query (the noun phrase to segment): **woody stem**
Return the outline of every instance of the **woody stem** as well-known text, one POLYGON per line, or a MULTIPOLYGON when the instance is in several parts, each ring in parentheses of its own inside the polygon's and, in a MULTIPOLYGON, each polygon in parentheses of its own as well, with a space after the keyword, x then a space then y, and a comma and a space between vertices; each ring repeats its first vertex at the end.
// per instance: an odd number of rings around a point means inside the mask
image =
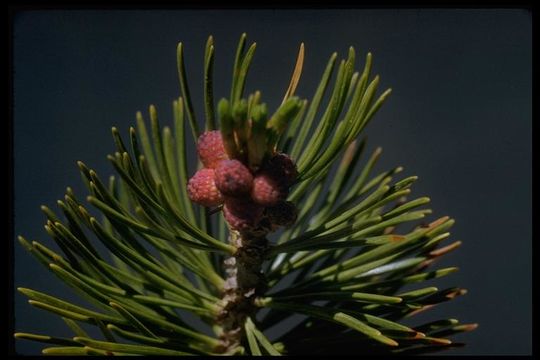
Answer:
POLYGON ((262 265, 268 242, 265 236, 241 233, 235 230, 230 230, 229 241, 236 249, 235 254, 224 261, 224 265, 227 276, 222 297, 222 309, 216 322, 222 327, 221 342, 219 353, 230 353, 241 344, 244 333, 244 325, 246 318, 255 312, 254 300, 266 290, 266 281, 262 271, 262 265))

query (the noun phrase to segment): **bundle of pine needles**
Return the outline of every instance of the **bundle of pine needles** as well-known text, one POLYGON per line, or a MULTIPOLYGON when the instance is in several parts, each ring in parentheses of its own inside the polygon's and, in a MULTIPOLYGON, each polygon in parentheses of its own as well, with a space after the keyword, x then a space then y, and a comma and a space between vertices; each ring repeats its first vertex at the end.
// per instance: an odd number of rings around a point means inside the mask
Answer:
POLYGON ((292 76, 281 106, 270 115, 258 91, 244 98, 246 76, 255 51, 255 43, 246 50, 246 35, 242 34, 236 54, 230 96, 215 109, 212 78, 214 58, 213 38, 209 37, 205 51, 204 78, 204 132, 199 128, 189 91, 181 42, 178 47, 178 66, 182 97, 173 102, 173 125, 161 127, 155 107, 149 109, 149 130, 141 112, 137 113, 136 124, 123 139, 116 128, 111 129, 117 151, 107 157, 118 174, 105 180, 80 161, 78 165, 89 194, 84 200, 68 188, 64 199, 57 201, 62 217, 45 206, 41 207, 47 218, 45 229, 62 253, 20 236, 18 241, 37 259, 85 300, 86 304, 75 304, 36 290, 19 288, 31 305, 60 316, 74 333, 73 339, 17 332, 16 338, 47 343, 42 353, 54 355, 177 355, 230 354, 261 355, 302 354, 419 353, 455 347, 448 336, 476 328, 476 324, 462 324, 451 318, 409 327, 400 321, 465 293, 465 289, 424 286, 423 282, 454 273, 457 267, 435 268, 436 260, 460 246, 459 240, 446 245, 454 220, 446 216, 427 221, 429 197, 411 197, 411 188, 417 176, 400 177, 401 167, 373 174, 382 149, 366 154, 366 142, 360 138, 363 130, 390 94, 390 89, 377 96, 379 76, 371 77, 372 56, 368 53, 362 72, 355 71, 355 51, 351 47, 347 58, 337 63, 337 53, 332 54, 311 102, 294 96, 302 70, 304 48, 302 44, 292 76), (274 154, 286 154, 295 163, 295 178, 282 199, 294 209, 294 219, 279 227, 268 225, 265 231, 246 230, 223 216, 226 206, 203 207, 191 201, 186 185, 197 169, 188 169, 186 147, 195 146, 202 133, 219 130, 229 156, 239 159, 254 173, 274 154), (280 325, 284 333, 271 342, 265 334, 269 328, 280 325), (209 326, 205 329, 193 323, 193 315, 209 326), (91 327, 99 328, 100 337, 87 334, 91 327), (108 251, 98 251, 95 245, 99 241, 108 251), (250 282, 239 277, 241 272, 255 280, 250 282))

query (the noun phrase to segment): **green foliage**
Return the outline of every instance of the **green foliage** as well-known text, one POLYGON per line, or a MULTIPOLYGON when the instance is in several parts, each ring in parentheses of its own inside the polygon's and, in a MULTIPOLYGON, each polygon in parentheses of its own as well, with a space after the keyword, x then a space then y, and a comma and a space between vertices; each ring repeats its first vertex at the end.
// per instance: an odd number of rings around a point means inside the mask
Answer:
MULTIPOLYGON (((241 137, 252 139, 248 149, 250 165, 257 166, 266 152, 275 148, 288 153, 297 161, 299 177, 288 199, 299 208, 298 221, 272 241, 264 263, 268 292, 256 300, 256 306, 267 313, 246 318, 244 346, 226 350, 228 354, 276 355, 285 354, 392 353, 419 353, 455 347, 447 337, 477 327, 473 324, 461 324, 453 318, 409 327, 399 321, 466 292, 459 288, 439 289, 421 283, 455 273, 456 267, 433 269, 436 259, 460 246, 459 240, 442 247, 455 220, 443 216, 424 224, 418 222, 431 213, 428 197, 409 198, 416 176, 394 179, 402 170, 401 166, 374 175, 381 148, 366 156, 366 143, 358 138, 390 93, 390 88, 377 96, 379 77, 371 74, 372 55, 368 53, 362 72, 355 72, 356 54, 351 47, 347 58, 337 63, 337 54, 333 53, 311 102, 294 96, 301 72, 305 49, 302 44, 292 78, 280 107, 270 114, 257 92, 244 99, 245 80, 256 48, 254 43, 246 50, 246 34, 240 38, 234 65, 230 98, 220 100, 217 113, 214 107, 213 82, 214 45, 211 36, 205 47, 204 74, 204 129, 209 130, 220 126, 228 153, 243 154, 231 131, 243 119, 251 119, 241 137), (304 317, 272 343, 264 331, 290 318, 295 313, 304 317), (326 95, 329 105, 320 108, 326 95)), ((116 128, 111 129, 117 152, 107 157, 118 174, 105 181, 83 163, 77 163, 89 193, 86 205, 69 187, 63 200, 57 202, 64 219, 45 206, 41 207, 47 218, 45 229, 62 253, 56 253, 44 244, 19 237, 20 244, 86 301, 86 305, 78 305, 35 290, 19 288, 33 306, 60 316, 73 332, 73 339, 16 332, 16 338, 46 343, 45 355, 196 355, 220 353, 220 327, 216 320, 219 315, 225 275, 221 262, 237 250, 227 242, 228 229, 219 210, 212 212, 191 203, 186 192, 187 175, 195 171, 187 167, 186 148, 194 144, 200 132, 191 100, 183 58, 183 45, 178 46, 178 69, 183 97, 173 102, 173 126, 160 126, 155 107, 149 107, 149 129, 141 113, 136 113, 137 128, 130 128, 126 143, 116 128), (189 311, 211 327, 213 334, 199 330, 185 315, 189 311), (102 338, 91 338, 82 326, 99 328, 102 338), (108 251, 99 251, 94 244, 101 243, 108 251)))

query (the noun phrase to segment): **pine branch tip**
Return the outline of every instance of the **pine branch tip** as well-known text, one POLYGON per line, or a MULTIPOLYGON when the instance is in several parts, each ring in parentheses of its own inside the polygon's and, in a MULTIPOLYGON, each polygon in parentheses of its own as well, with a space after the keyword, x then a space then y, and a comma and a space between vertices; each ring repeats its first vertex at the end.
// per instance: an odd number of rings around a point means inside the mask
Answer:
MULTIPOLYGON (((371 71, 372 52, 367 52, 363 71, 356 71, 354 65, 361 60, 353 46, 348 46, 348 57, 337 63, 338 51, 333 52, 312 102, 293 96, 301 74, 305 43, 300 43, 292 78, 276 118, 264 108, 259 89, 244 97, 246 75, 258 42, 247 43, 244 31, 237 48, 231 95, 223 112, 223 100, 213 96, 214 36, 208 35, 204 52, 204 126, 199 129, 187 83, 183 41, 177 44, 177 67, 182 95, 173 101, 173 126, 160 125, 155 104, 148 105, 150 132, 140 111, 136 112, 136 126, 129 126, 129 147, 125 148, 118 126, 110 127, 117 151, 106 156, 118 172, 103 181, 79 159, 77 164, 87 189, 86 200, 98 215, 92 217, 68 186, 64 201, 56 200, 64 217, 62 221, 45 205, 39 206, 46 216, 45 229, 60 249, 62 256, 34 240, 30 244, 20 235, 16 236, 23 246, 66 283, 80 287, 109 310, 110 314, 96 313, 42 293, 21 287, 16 290, 29 297, 28 304, 64 316, 71 330, 77 329, 79 321, 98 326, 105 337, 101 340, 85 337, 80 329, 72 339, 51 337, 45 341, 57 345, 42 350, 42 354, 85 355, 117 355, 133 349, 133 354, 178 353, 177 349, 161 348, 153 332, 167 327, 169 310, 186 309, 211 322, 216 335, 208 336, 191 329, 187 321, 175 327, 201 342, 181 344, 191 352, 225 355, 284 352, 293 356, 296 346, 289 347, 289 338, 273 344, 262 331, 269 328, 266 318, 243 329, 253 337, 246 343, 246 334, 233 334, 237 325, 256 318, 259 308, 295 307, 286 298, 296 297, 296 279, 290 289, 276 291, 272 288, 281 277, 300 270, 299 288, 320 298, 338 299, 337 310, 325 305, 294 304, 315 321, 331 319, 367 335, 366 339, 393 347, 434 348, 434 344, 452 344, 448 339, 428 337, 477 329, 478 323, 448 326, 449 320, 425 324, 416 331, 398 321, 466 293, 467 289, 417 286, 416 290, 400 293, 401 285, 418 283, 445 276, 459 268, 427 269, 441 256, 460 246, 460 240, 440 248, 454 219, 444 216, 426 225, 430 220, 419 220, 401 235, 393 234, 403 223, 417 221, 433 212, 424 208, 430 197, 408 200, 412 184, 419 176, 395 178, 404 168, 399 166, 378 174, 372 174, 383 148, 367 149, 363 128, 393 90, 389 87, 377 98, 380 76, 371 71), (232 128, 236 151, 225 152, 228 158, 244 162, 253 176, 264 180, 266 162, 271 163, 274 156, 291 154, 297 175, 283 186, 293 190, 286 202, 295 206, 298 223, 286 228, 281 238, 269 242, 265 235, 286 227, 272 217, 273 205, 258 204, 262 220, 253 224, 254 232, 232 228, 233 202, 223 198, 204 208, 192 199, 187 162, 189 136, 197 145, 200 132, 212 130, 220 132, 226 143, 228 117, 234 118, 232 128), (270 261, 268 278, 251 275, 266 274, 266 268, 243 263, 250 245, 261 240, 265 245, 255 250, 257 256, 270 261), (174 298, 145 293, 147 286, 154 288, 180 287, 174 298), (92 245, 97 239, 107 247, 115 261, 110 265, 92 245), (328 203, 320 206, 315 199, 323 196, 331 180, 339 190, 330 192, 328 203), (353 248, 356 253, 333 273, 340 263, 336 255, 353 248), (360 301, 360 311, 339 304, 349 296, 360 301), (264 144, 264 158, 257 151, 243 149, 251 142, 264 144), (201 282, 188 289, 184 277, 192 274, 201 282), (201 302, 175 299, 184 293, 205 299, 201 302), (113 337, 131 333, 134 342, 116 342, 113 337), (326 100, 329 104, 319 127, 311 118, 318 119, 326 100), (236 299, 251 302, 236 315, 236 299), (345 181, 332 180, 333 163, 345 181), (150 246, 164 255, 164 262, 150 254, 150 246), (236 104, 243 101, 248 104, 246 112, 236 111, 236 104), (316 137, 305 144, 302 137, 305 130, 316 137), (134 280, 133 291, 116 282, 134 280), (301 223, 307 224, 307 235, 298 236, 301 223), (338 135, 330 141, 328 154, 324 153, 327 139, 334 133, 338 135), (156 308, 161 324, 149 319, 156 308), (313 274, 304 271, 320 260, 313 274), (230 307, 211 305, 213 300, 227 303, 230 307), (257 139, 259 123, 266 133, 257 139), (118 278, 110 281, 110 277, 118 267, 118 278), (209 217, 223 210, 224 218, 209 217), (176 249, 176 245, 186 246, 186 252, 176 249), (169 275, 177 270, 181 274, 179 278, 169 275), (380 313, 388 307, 393 314, 380 313), (366 280, 367 286, 353 282, 366 280), (230 335, 235 341, 222 340, 230 335), (240 285, 247 279, 250 285, 240 285)), ((214 169, 199 158, 197 168, 214 169)), ((306 326, 301 333, 319 330, 316 323, 313 328, 306 326)), ((245 194, 249 200, 259 194, 251 190, 245 194)), ((14 338, 23 338, 24 333, 16 332, 14 338)))

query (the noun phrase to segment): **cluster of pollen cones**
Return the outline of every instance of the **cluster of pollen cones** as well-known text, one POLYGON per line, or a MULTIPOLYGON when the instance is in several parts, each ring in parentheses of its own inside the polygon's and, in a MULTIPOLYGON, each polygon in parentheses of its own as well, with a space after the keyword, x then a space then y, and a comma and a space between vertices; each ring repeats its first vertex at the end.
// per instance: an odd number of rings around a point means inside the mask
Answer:
POLYGON ((231 228, 240 232, 252 232, 259 229, 265 232, 276 230, 280 226, 291 226, 296 219, 297 213, 295 206, 291 202, 285 201, 289 193, 289 189, 294 182, 297 176, 296 166, 288 155, 281 153, 275 153, 265 161, 259 169, 251 169, 243 162, 238 159, 230 159, 225 151, 220 130, 203 132, 198 139, 197 148, 199 157, 204 166, 193 175, 188 182, 187 187, 188 195, 193 202, 208 207, 217 207, 223 204, 223 216, 231 228))

